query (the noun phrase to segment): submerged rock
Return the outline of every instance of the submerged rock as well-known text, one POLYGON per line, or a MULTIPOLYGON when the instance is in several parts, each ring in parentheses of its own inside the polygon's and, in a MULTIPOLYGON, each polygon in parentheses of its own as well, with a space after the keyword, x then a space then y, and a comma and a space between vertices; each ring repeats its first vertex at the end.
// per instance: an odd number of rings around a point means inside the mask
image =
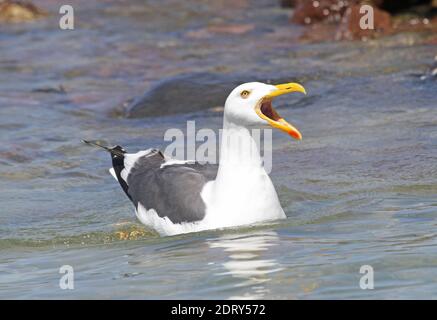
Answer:
POLYGON ((0 0, 0 22, 8 22, 13 23, 33 21, 34 20, 46 16, 46 12, 40 9, 31 3, 30 2, 9 0, 4 1, 0 0))
POLYGON ((155 84, 140 97, 127 104, 124 114, 130 118, 136 118, 168 115, 201 111, 213 111, 222 110, 225 101, 231 90, 242 83, 256 81, 276 83, 289 82, 294 79, 283 75, 276 75, 272 77, 249 74, 227 74, 205 73, 192 73, 190 74, 185 74, 163 80, 155 84))
POLYGON ((223 75, 210 73, 193 73, 191 74, 186 74, 163 80, 154 85, 139 98, 133 101, 127 108, 127 117, 135 118, 166 115, 205 110, 223 105, 226 98, 229 93, 234 87, 243 82, 250 81, 248 77, 231 77, 223 75))

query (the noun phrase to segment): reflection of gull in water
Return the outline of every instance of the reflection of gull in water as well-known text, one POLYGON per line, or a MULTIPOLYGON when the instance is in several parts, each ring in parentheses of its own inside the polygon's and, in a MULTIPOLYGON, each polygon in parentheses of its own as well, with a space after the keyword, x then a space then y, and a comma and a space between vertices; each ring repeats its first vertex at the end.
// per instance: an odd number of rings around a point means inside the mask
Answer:
POLYGON ((240 287, 250 286, 251 290, 243 295, 230 297, 234 299, 259 299, 264 297, 270 291, 263 286, 272 279, 268 275, 283 270, 275 259, 265 259, 268 248, 278 245, 278 237, 276 232, 272 231, 265 231, 256 233, 249 235, 224 235, 219 238, 207 241, 210 248, 221 248, 227 255, 229 259, 221 264, 228 271, 215 274, 218 276, 228 275, 245 280, 235 286, 240 287))

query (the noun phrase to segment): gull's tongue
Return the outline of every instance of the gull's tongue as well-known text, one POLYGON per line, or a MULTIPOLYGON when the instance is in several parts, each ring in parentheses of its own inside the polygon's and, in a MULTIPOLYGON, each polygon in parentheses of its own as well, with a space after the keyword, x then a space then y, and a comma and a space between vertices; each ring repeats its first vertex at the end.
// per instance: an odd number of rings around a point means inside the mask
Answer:
POLYGON ((272 106, 271 101, 270 101, 263 103, 261 106, 261 112, 266 116, 272 120, 276 121, 281 118, 277 113, 275 109, 272 106))

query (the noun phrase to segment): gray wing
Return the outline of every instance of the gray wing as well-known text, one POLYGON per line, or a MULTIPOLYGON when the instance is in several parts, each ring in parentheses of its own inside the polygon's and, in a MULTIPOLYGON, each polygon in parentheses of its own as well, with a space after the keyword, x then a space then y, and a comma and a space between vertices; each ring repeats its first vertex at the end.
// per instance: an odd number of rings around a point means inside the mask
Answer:
POLYGON ((208 181, 215 179, 218 167, 215 165, 202 165, 198 163, 165 165, 161 169, 161 165, 166 161, 160 152, 156 152, 152 155, 146 155, 139 158, 132 167, 127 177, 127 188, 126 192, 137 208, 139 202, 147 209, 154 209, 160 217, 168 217, 173 223, 192 222, 202 220, 205 215, 205 205, 200 195, 203 187, 208 181))

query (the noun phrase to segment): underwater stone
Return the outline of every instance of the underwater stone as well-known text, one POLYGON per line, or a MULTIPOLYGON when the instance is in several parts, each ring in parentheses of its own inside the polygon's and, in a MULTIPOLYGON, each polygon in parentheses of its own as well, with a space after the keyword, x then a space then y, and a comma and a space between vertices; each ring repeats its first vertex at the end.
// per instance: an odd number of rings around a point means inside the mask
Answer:
POLYGON ((4 22, 15 23, 32 21, 47 15, 46 12, 40 9, 31 3, 23 1, 8 1, 10 0, 2 1, 0 0, 0 22, 4 22))
POLYGON ((155 84, 140 97, 136 99, 127 106, 125 115, 130 118, 137 118, 168 115, 192 112, 212 110, 218 107, 222 107, 230 91, 240 84, 252 81, 264 81, 269 80, 280 81, 277 75, 273 79, 252 75, 205 73, 191 73, 177 76, 160 81, 155 84))

